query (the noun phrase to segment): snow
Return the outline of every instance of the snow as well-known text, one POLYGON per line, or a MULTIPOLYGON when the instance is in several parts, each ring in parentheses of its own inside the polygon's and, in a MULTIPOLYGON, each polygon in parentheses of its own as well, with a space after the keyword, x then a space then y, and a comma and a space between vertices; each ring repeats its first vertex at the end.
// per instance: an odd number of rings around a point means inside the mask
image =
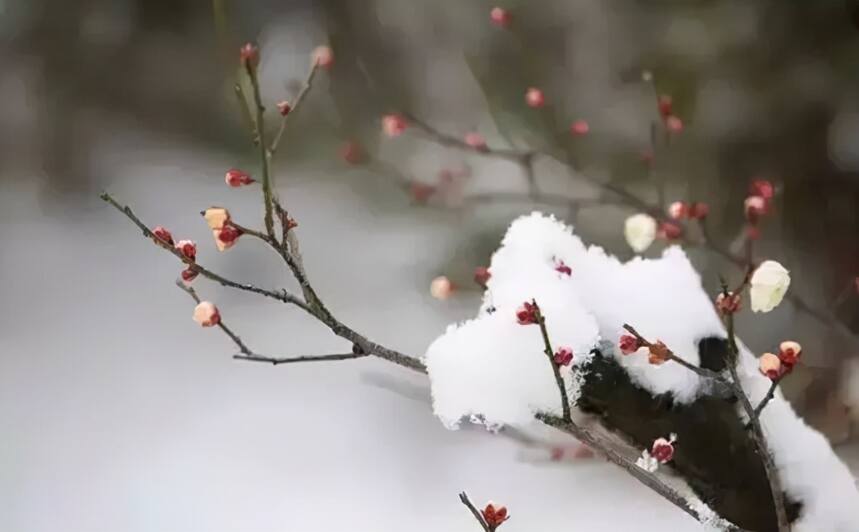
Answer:
MULTIPOLYGON (((595 246, 586 247, 571 229, 553 218, 536 213, 514 220, 490 265, 491 276, 478 318, 452 327, 429 347, 426 359, 431 382, 435 414, 449 427, 455 427, 463 417, 475 416, 489 425, 527 423, 536 411, 559 412, 560 401, 537 327, 517 325, 514 313, 521 303, 535 297, 544 311, 553 346, 568 345, 575 351, 574 368, 580 368, 588 357, 580 356, 596 345, 611 346, 612 354, 640 385, 654 393, 672 393, 678 401, 692 401, 702 392, 701 378, 677 364, 650 365, 643 354, 622 355, 616 345, 624 323, 632 324, 646 339, 663 341, 679 356, 692 363, 699 363, 697 342, 704 337, 726 337, 726 332, 714 309, 711 296, 702 289, 701 279, 680 247, 669 247, 659 259, 636 258, 624 264, 595 246), (573 269, 570 277, 554 270, 560 261, 573 269)), ((804 504, 795 531, 859 531, 859 496, 853 476, 834 453, 826 439, 799 418, 778 392, 760 418, 788 496, 804 504)), ((742 344, 738 373, 753 405, 766 394, 770 381, 759 373, 755 356, 742 344)), ((575 399, 576 383, 566 369, 565 380, 575 399)))

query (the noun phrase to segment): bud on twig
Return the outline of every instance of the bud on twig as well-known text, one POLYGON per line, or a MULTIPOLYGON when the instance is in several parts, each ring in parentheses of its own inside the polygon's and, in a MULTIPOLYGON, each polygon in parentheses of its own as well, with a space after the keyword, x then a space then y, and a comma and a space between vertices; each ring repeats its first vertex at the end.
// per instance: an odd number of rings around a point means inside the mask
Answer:
POLYGON ((225 181, 228 186, 233 187, 239 187, 251 184, 256 181, 250 177, 250 175, 238 169, 229 169, 225 175, 225 181))
POLYGON ((512 20, 510 13, 506 10, 500 7, 494 7, 490 13, 490 18, 494 25, 504 28, 508 28, 512 20))
POLYGON ((545 104, 545 100, 543 92, 540 89, 533 87, 527 89, 525 96, 526 103, 529 107, 536 108, 540 108, 545 104))
POLYGON ((325 69, 329 69, 333 66, 334 58, 333 50, 328 46, 322 45, 314 49, 313 54, 313 60, 315 65, 325 69))
POLYGON ((723 293, 719 293, 715 300, 716 307, 719 313, 724 316, 738 312, 741 307, 741 295, 730 292, 726 295, 723 293))
POLYGON ((247 43, 240 48, 240 60, 242 65, 246 67, 255 68, 259 63, 259 47, 252 43, 247 43))
POLYGON ((430 286, 430 292, 433 297, 440 300, 445 300, 450 297, 454 290, 453 283, 445 276, 440 276, 433 279, 430 286))
POLYGON ((497 507, 490 501, 481 512, 484 519, 490 530, 493 531, 509 518, 509 517, 506 507, 502 506, 497 507))
POLYGON ((204 327, 211 327, 219 324, 221 320, 218 308, 213 303, 206 301, 202 301, 194 308, 193 317, 194 321, 204 327))
POLYGON ((197 249, 196 245, 193 241, 189 240, 181 240, 176 243, 175 247, 184 256, 192 261, 195 261, 197 249))
POLYGON ((382 117, 382 128, 385 134, 390 137, 396 137, 403 133, 407 127, 407 123, 404 117, 398 114, 389 114, 382 117))
POLYGON ((759 360, 759 369, 761 373, 772 380, 778 379, 782 374, 782 365, 779 357, 771 353, 764 353, 759 360))
POLYGON ((686 218, 689 214, 689 206, 686 202, 680 201, 675 201, 669 205, 667 212, 668 212, 669 217, 675 220, 680 220, 686 218))
POLYGON ((582 119, 580 119, 573 122, 570 128, 571 134, 575 136, 582 136, 586 135, 589 131, 589 126, 588 122, 582 119))
POLYGON ((537 314, 537 306, 529 302, 525 302, 517 311, 516 314, 517 322, 521 325, 529 325, 538 323, 537 314))
POLYGON ((474 279, 475 283, 484 288, 486 288, 488 282, 491 277, 491 273, 487 267, 480 266, 475 268, 474 275, 474 279))
POLYGON ((573 359, 573 352, 571 348, 567 347, 561 347, 553 354, 553 360, 556 365, 561 366, 569 366, 573 359))
POLYGON ((684 128, 684 125, 681 119, 676 116, 672 115, 665 118, 665 125, 667 130, 671 133, 678 134, 682 132, 684 128))
POLYGON ((277 103, 276 106, 280 115, 284 117, 288 115, 292 108, 289 103, 285 100, 284 100, 277 103))
POLYGON ((620 337, 618 345, 620 350, 621 350, 622 354, 627 355, 637 352, 641 348, 643 344, 639 341, 639 339, 631 335, 624 334, 620 337))
POLYGON ((165 243, 172 246, 175 243, 171 234, 168 230, 161 226, 156 226, 152 231, 153 235, 160 240, 165 243))

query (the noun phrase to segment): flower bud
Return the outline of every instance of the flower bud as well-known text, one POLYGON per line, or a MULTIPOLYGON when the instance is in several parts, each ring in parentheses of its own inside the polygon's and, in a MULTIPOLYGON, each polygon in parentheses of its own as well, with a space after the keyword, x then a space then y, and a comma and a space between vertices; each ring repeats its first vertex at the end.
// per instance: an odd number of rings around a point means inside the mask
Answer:
POLYGON ((240 56, 241 64, 244 66, 253 68, 257 66, 259 62, 259 49, 254 43, 247 43, 240 48, 240 56))
POLYGON ((196 260, 196 252, 197 250, 196 245, 193 241, 189 240, 180 240, 175 244, 175 248, 184 256, 192 261, 196 260))
POLYGON ((683 232, 682 227, 676 223, 668 222, 662 222, 659 226, 658 232, 658 236, 663 239, 670 241, 677 240, 682 236, 683 232))
POLYGON ((628 355, 636 352, 643 346, 640 342, 635 336, 623 334, 619 339, 618 346, 621 351, 624 355, 628 355))
POLYGON ((656 365, 660 365, 667 361, 671 358, 671 352, 662 341, 657 340, 657 343, 652 343, 649 347, 649 355, 648 360, 650 364, 656 365))
POLYGON ((781 363, 788 369, 791 369, 798 363, 802 348, 800 344, 794 341, 785 341, 780 343, 778 357, 781 363))
POLYGON ((651 455, 659 462, 664 464, 672 460, 674 455, 673 439, 658 438, 653 442, 651 450, 651 455))
POLYGON ((657 101, 658 107, 659 112, 663 119, 667 119, 672 116, 673 108, 673 100, 671 96, 662 94, 658 97, 657 101))
POLYGON ((493 531, 509 518, 509 517, 506 507, 502 506, 497 507, 490 501, 481 512, 482 516, 489 528, 493 531))
POLYGON ((165 243, 172 246, 174 242, 173 238, 170 232, 165 228, 161 226, 157 226, 151 231, 156 238, 165 243))
POLYGON ((512 20, 510 13, 506 10, 500 7, 494 7, 490 13, 490 18, 493 24, 503 28, 508 28, 512 20))
POLYGON ((433 279, 430 286, 430 294, 435 298, 441 300, 447 300, 454 291, 453 283, 445 276, 440 276, 433 279))
POLYGON ((588 122, 582 119, 580 119, 573 122, 570 128, 571 134, 575 136, 582 136, 586 135, 589 131, 589 126, 588 122))
POLYGON ((684 125, 681 119, 676 116, 672 115, 665 118, 665 125, 667 130, 671 133, 677 134, 682 132, 684 128, 684 125))
POLYGON ((527 89, 525 97, 526 103, 529 107, 536 108, 540 108, 545 104, 545 100, 543 92, 537 88, 532 87, 527 89))
POLYGON ((184 284, 188 285, 198 276, 198 272, 189 268, 188 268, 181 271, 180 274, 181 279, 184 284))
POLYGON ((767 201, 771 200, 774 196, 775 188, 772 182, 762 179, 752 180, 749 190, 750 195, 763 197, 767 201))
POLYGON ((766 199, 761 196, 748 196, 744 202, 744 209, 745 215, 748 221, 753 224, 756 224, 762 216, 766 214, 768 210, 768 205, 766 199))
POLYGON ((516 314, 517 322, 521 325, 529 325, 538 323, 537 313, 538 309, 533 303, 526 302, 517 310, 516 314))
POLYGON ((322 45, 315 48, 312 55, 314 64, 319 67, 326 69, 330 69, 333 65, 334 61, 334 57, 333 50, 328 46, 322 45))
POLYGON ((675 201, 669 205, 668 209, 668 213, 669 217, 675 220, 680 220, 687 217, 689 214, 689 206, 687 203, 680 201, 675 201))
POLYGON ((475 283, 484 288, 486 288, 488 282, 491 277, 491 273, 487 267, 480 266, 475 268, 474 275, 474 279, 475 283))
POLYGON ((407 123, 404 117, 398 114, 389 114, 382 117, 382 128, 385 134, 390 137, 396 137, 403 133, 407 127, 407 123))
POLYGON ((227 185, 233 188, 251 184, 256 181, 250 177, 250 175, 238 169, 229 169, 225 175, 225 181, 227 185))
POLYGON ((213 234, 218 251, 224 251, 232 247, 243 233, 241 230, 232 225, 225 225, 221 228, 213 229, 213 234))
POLYGON ((465 135, 464 140, 465 144, 474 149, 478 151, 489 151, 485 140, 483 136, 476 132, 470 132, 465 135))
POLYGON ((556 365, 561 366, 569 366, 573 359, 573 352, 571 348, 567 347, 561 347, 553 354, 553 360, 556 365))
POLYGON ((555 271, 556 271, 563 275, 571 276, 572 271, 570 267, 562 260, 557 260, 555 267, 555 271))
POLYGON ((276 106, 280 115, 284 117, 288 115, 291 110, 292 109, 290 105, 287 101, 284 100, 277 103, 276 106))
POLYGON ((778 379, 782 373, 782 364, 778 356, 771 353, 764 353, 759 360, 759 369, 761 373, 772 380, 778 379))
POLYGON ((647 214, 642 213, 631 216, 626 219, 624 226, 624 235, 627 242, 636 253, 642 253, 651 245, 655 238, 657 230, 657 223, 655 219, 647 214))
POLYGON ((740 295, 730 292, 726 295, 720 292, 715 301, 716 307, 719 313, 724 316, 726 315, 733 314, 740 310, 742 301, 740 295))
POLYGON ((218 309, 213 303, 206 301, 201 301, 195 308, 193 314, 193 319, 199 324, 204 327, 210 327, 220 324, 221 318, 218 309))

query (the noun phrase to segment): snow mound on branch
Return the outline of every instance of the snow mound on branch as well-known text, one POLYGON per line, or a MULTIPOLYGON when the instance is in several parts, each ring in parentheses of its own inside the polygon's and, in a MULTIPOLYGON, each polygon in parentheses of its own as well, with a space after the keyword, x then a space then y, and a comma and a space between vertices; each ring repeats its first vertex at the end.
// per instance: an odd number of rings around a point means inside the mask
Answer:
MULTIPOLYGON (((571 277, 556 270, 555 251, 573 242, 568 227, 547 218, 541 239, 535 240, 526 233, 520 234, 515 223, 491 262, 492 275, 482 308, 477 318, 451 327, 429 347, 426 356, 427 369, 431 380, 434 411, 447 427, 456 427, 463 418, 469 416, 490 426, 530 423, 537 411, 561 415, 560 393, 555 382, 551 363, 546 355, 540 330, 537 325, 517 324, 516 311, 526 301, 536 300, 545 318, 553 348, 570 347, 574 353, 573 368, 586 362, 599 340, 598 329, 595 319, 581 304, 571 277)), ((562 367, 561 372, 571 398, 576 397, 577 385, 569 367, 562 367)))
MULTIPOLYGON (((491 277, 477 319, 452 327, 429 347, 426 360, 432 386, 434 410, 447 426, 455 428, 463 417, 474 416, 490 425, 527 423, 537 411, 560 413, 560 399, 537 325, 518 326, 514 313, 522 302, 535 298, 543 309, 554 348, 567 344, 575 351, 574 365, 582 365, 592 347, 610 345, 614 356, 640 385, 654 393, 671 392, 678 401, 693 401, 701 391, 700 377, 674 363, 651 366, 644 354, 622 355, 615 346, 627 322, 648 339, 664 341, 677 355, 696 365, 699 361, 697 342, 704 337, 727 338, 710 296, 702 289, 700 278, 681 248, 668 248, 659 259, 635 259, 624 264, 597 247, 586 247, 570 228, 549 217, 536 213, 514 220, 490 265, 491 277), (571 277, 554 270, 561 261, 572 269, 571 277)), ((802 512, 793 529, 798 532, 850 532, 859 530, 859 495, 854 477, 833 451, 825 437, 806 425, 778 392, 760 417, 787 495, 803 504, 802 512)), ((765 396, 771 382, 758 371, 756 357, 742 344, 738 373, 753 406, 765 396)), ((568 369, 564 368, 565 381, 573 399, 579 390, 568 369)))

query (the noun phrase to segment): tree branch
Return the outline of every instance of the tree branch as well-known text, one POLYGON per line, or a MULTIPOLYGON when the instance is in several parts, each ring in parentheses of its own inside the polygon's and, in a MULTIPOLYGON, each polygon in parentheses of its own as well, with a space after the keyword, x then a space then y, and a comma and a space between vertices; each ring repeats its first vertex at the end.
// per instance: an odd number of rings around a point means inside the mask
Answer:
POLYGON ((262 178, 263 201, 265 211, 264 220, 265 228, 268 235, 274 238, 273 212, 274 196, 273 187, 270 172, 268 152, 265 129, 264 116, 265 107, 263 105, 257 73, 257 67, 253 65, 251 61, 246 61, 245 65, 253 90, 253 96, 256 119, 256 127, 259 139, 258 146, 260 154, 262 178))
POLYGON ((571 421, 571 412, 570 405, 565 383, 560 373, 560 367, 554 360, 554 351, 551 344, 546 325, 544 316, 536 300, 532 300, 535 310, 537 321, 541 332, 544 345, 544 351, 552 368, 556 384, 559 390, 562 408, 563 420, 569 422, 571 421))
POLYGON ((291 106, 290 112, 282 117, 278 131, 275 136, 268 151, 268 156, 272 157, 277 150, 285 130, 288 119, 294 114, 302 103, 304 99, 311 89, 316 74, 319 68, 317 63, 314 60, 302 87, 291 106))
MULTIPOLYGON (((688 362, 682 358, 678 356, 669 348, 668 351, 668 359, 699 375, 704 378, 711 379, 726 385, 731 384, 721 375, 711 370, 697 366, 688 362)), ((652 343, 641 335, 630 324, 623 324, 623 328, 636 338, 640 344, 648 348, 652 346, 652 343)))
POLYGON ((467 507, 478 522, 485 532, 491 532, 489 525, 488 525, 480 512, 473 504, 464 491, 459 494, 460 501, 467 507))

